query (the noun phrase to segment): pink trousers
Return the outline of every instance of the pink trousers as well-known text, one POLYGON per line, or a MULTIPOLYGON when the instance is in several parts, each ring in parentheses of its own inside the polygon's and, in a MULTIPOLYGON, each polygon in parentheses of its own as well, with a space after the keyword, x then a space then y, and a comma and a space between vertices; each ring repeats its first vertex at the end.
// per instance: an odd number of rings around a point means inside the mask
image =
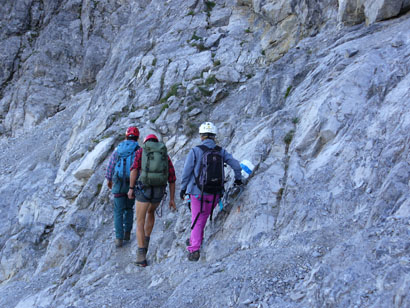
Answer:
POLYGON ((193 225, 196 218, 199 212, 199 216, 196 222, 194 227, 191 231, 190 244, 187 248, 189 252, 193 252, 199 250, 202 243, 204 230, 207 220, 210 215, 212 208, 218 204, 219 200, 219 196, 217 194, 213 203, 214 195, 204 195, 203 198, 202 212, 200 214, 201 204, 201 195, 190 195, 191 205, 191 226, 193 225))

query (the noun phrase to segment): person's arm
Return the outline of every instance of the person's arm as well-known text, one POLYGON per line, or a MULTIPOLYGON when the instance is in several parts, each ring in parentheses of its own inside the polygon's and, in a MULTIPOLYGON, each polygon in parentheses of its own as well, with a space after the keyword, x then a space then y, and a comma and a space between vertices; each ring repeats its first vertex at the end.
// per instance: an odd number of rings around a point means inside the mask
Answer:
POLYGON ((242 175, 241 173, 242 169, 239 162, 234 158, 233 158, 232 154, 228 153, 226 150, 222 150, 224 151, 224 162, 228 164, 234 171, 235 176, 235 180, 242 180, 242 175))
POLYGON ((129 199, 133 199, 135 198, 134 193, 135 186, 136 182, 137 175, 138 173, 137 169, 132 169, 130 173, 130 183, 129 187, 128 196, 129 199))
POLYGON ((141 162, 142 149, 141 148, 136 152, 135 156, 134 161, 131 167, 130 176, 130 182, 128 194, 127 194, 129 199, 134 199, 135 197, 134 193, 136 182, 136 181, 138 174, 138 170, 142 167, 140 166, 141 162))
POLYGON ((106 171, 106 173, 105 177, 107 180, 107 185, 109 189, 112 189, 112 179, 115 166, 115 163, 117 159, 117 153, 115 150, 111 155, 106 171))
POLYGON ((169 206, 171 210, 176 210, 175 199, 175 188, 176 176, 174 167, 171 160, 168 155, 168 179, 170 195, 169 206))
POLYGON ((169 205, 170 209, 174 211, 176 210, 175 197, 175 182, 171 183, 169 183, 169 187, 170 195, 169 205))
POLYGON ((189 152, 185 161, 182 175, 181 184, 181 191, 185 191, 188 185, 190 179, 194 172, 195 162, 195 156, 194 149, 191 149, 189 152))

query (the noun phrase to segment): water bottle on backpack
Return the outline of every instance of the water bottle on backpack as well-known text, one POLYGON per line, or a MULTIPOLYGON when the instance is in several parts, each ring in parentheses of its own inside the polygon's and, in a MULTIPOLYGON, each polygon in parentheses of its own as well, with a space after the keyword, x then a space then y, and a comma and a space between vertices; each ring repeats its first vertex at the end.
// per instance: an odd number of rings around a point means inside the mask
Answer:
POLYGON ((243 178, 246 179, 251 175, 253 171, 255 166, 250 161, 245 159, 240 162, 240 165, 242 169, 241 173, 243 178))

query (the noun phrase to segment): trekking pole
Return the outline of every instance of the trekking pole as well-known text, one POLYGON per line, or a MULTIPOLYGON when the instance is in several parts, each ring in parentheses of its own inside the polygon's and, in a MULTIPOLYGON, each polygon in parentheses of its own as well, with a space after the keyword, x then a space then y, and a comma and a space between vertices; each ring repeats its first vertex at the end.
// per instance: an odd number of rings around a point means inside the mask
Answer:
POLYGON ((221 200, 220 205, 220 211, 225 211, 223 212, 227 211, 225 209, 225 205, 229 204, 228 203, 229 198, 228 196, 230 195, 231 191, 231 185, 225 192, 221 200), (221 204, 222 202, 222 206, 221 204))
POLYGON ((244 191, 244 185, 236 185, 232 183, 224 195, 222 199, 222 205, 220 205, 220 210, 224 212, 228 212, 227 211, 228 206, 236 202, 244 191))

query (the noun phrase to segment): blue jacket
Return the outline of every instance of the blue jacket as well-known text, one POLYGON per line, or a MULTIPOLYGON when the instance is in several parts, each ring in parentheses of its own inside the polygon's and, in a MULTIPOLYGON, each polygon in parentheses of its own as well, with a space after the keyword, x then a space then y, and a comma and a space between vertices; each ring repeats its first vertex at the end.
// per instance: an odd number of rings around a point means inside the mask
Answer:
MULTIPOLYGON (((195 147, 190 150, 185 161, 182 177, 181 190, 186 190, 186 194, 199 194, 201 193, 200 189, 196 185, 195 181, 194 172, 196 177, 199 173, 199 171, 203 152, 199 147, 195 147)), ((235 175, 235 179, 242 179, 240 163, 229 153, 224 149, 222 149, 222 155, 225 163, 227 163, 234 171, 235 175)), ((201 144, 206 146, 209 148, 214 148, 216 145, 214 140, 210 139, 205 139, 201 144)))

